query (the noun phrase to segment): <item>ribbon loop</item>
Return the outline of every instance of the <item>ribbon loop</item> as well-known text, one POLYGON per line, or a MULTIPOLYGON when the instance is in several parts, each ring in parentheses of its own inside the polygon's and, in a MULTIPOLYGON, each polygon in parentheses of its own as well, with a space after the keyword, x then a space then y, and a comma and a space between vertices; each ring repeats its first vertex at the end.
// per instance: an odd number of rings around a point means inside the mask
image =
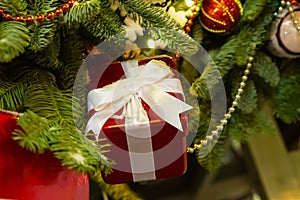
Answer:
POLYGON ((89 111, 94 109, 96 112, 89 120, 86 128, 86 132, 93 131, 98 137, 103 126, 108 119, 114 116, 115 113, 122 108, 124 112, 126 125, 130 126, 130 124, 149 123, 147 113, 144 109, 141 103, 141 99, 145 101, 150 107, 159 117, 178 129, 182 131, 182 126, 180 121, 179 114, 193 108, 191 106, 167 93, 167 92, 171 92, 183 94, 180 82, 178 79, 172 78, 173 74, 163 61, 152 60, 143 66, 138 67, 137 61, 123 62, 122 66, 125 72, 126 78, 106 86, 102 88, 98 88, 90 91, 88 95, 88 107, 89 111))

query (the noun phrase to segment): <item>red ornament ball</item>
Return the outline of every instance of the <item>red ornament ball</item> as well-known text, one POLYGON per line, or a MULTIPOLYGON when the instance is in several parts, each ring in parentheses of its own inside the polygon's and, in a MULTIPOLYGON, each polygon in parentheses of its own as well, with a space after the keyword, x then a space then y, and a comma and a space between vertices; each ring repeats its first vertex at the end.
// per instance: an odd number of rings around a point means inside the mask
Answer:
POLYGON ((240 1, 238 0, 203 0, 201 7, 200 13, 199 14, 199 18, 200 22, 205 29, 211 32, 216 33, 225 33, 230 31, 237 23, 238 22, 243 11, 242 5, 240 1))
MULTIPOLYGON (((290 13, 289 13, 287 9, 284 10, 284 11, 277 16, 277 20, 273 23, 273 28, 270 39, 269 48, 270 52, 279 57, 294 58, 300 57, 300 30, 297 30, 297 28, 293 22, 293 20, 290 13)), ((296 20, 300 22, 300 8, 296 8, 295 10, 294 8, 294 20, 296 20)), ((298 26, 300 25, 299 23, 298 26)))

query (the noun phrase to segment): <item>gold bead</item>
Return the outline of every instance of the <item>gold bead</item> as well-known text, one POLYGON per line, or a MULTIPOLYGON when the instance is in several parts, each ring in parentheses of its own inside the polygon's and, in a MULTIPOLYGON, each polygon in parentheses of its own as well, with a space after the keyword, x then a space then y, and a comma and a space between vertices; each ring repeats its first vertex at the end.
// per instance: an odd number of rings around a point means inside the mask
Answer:
POLYGON ((235 108, 231 107, 229 109, 230 112, 234 112, 235 110, 235 108))
POLYGON ((281 5, 283 5, 284 6, 286 2, 285 1, 281 1, 281 5))
MULTIPOLYGON (((219 130, 223 130, 224 127, 222 125, 218 125, 217 128, 219 130)), ((215 131, 217 133, 213 134, 215 135, 219 132, 215 131)))
POLYGON ((249 78, 246 76, 242 76, 242 80, 245 81, 249 78))
POLYGON ((245 82, 241 82, 240 85, 242 87, 244 87, 246 85, 245 82))
POLYGON ((228 119, 229 118, 231 117, 231 114, 228 113, 223 116, 228 119))
POLYGON ((251 56, 249 56, 248 61, 251 62, 255 59, 251 56))
POLYGON ((286 5, 289 6, 292 4, 288 1, 287 3, 286 1, 286 5))
POLYGON ((297 23, 298 25, 298 20, 297 19, 292 22, 296 25, 297 23))
POLYGON ((241 98, 241 96, 240 95, 236 95, 235 97, 237 100, 241 98))
POLYGON ((200 149, 202 145, 200 144, 194 144, 194 149, 200 149))
POLYGON ((278 8, 279 13, 280 12, 284 9, 280 6, 279 8, 278 8))
POLYGON ((214 130, 215 131, 210 132, 212 133, 212 136, 216 136, 218 133, 218 132, 214 130))
POLYGON ((251 63, 247 63, 247 68, 251 68, 252 66, 252 64, 251 63))
POLYGON ((247 68, 244 72, 245 75, 248 75, 250 72, 247 68))
POLYGON ((224 120, 221 120, 221 124, 223 125, 227 124, 228 121, 226 119, 222 119, 224 120))
POLYGON ((210 136, 206 136, 207 140, 212 140, 213 138, 211 135, 210 136))
POLYGON ((187 149, 188 154, 189 153, 193 153, 194 151, 194 149, 189 147, 187 149))
POLYGON ((237 106, 238 104, 238 102, 236 100, 232 102, 233 107, 234 106, 237 106))
POLYGON ((238 93, 242 93, 243 91, 242 87, 241 89, 240 87, 238 90, 238 93))

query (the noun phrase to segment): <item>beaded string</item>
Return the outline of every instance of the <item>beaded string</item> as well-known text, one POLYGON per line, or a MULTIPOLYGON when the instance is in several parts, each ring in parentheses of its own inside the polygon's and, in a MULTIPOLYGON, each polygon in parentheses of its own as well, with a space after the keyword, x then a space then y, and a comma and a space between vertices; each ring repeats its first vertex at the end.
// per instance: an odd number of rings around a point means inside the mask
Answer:
POLYGON ((295 18, 294 7, 292 6, 296 6, 300 7, 300 3, 299 3, 295 0, 282 0, 281 3, 280 7, 278 8, 278 12, 275 12, 274 15, 277 16, 282 12, 285 7, 287 7, 288 10, 292 21, 294 26, 298 32, 299 34, 300 32, 300 28, 299 21, 295 18))
POLYGON ((248 63, 246 64, 246 68, 243 73, 239 87, 237 91, 238 91, 235 97, 233 102, 232 102, 231 106, 226 114, 224 114, 224 118, 219 121, 219 125, 217 125, 215 129, 213 131, 212 130, 210 135, 208 135, 197 144, 193 144, 195 145, 193 147, 189 147, 187 148, 187 152, 192 153, 196 150, 200 150, 202 147, 206 145, 215 138, 218 138, 222 131, 224 127, 228 122, 228 121, 231 117, 231 115, 235 110, 236 106, 238 106, 238 102, 241 97, 242 94, 246 85, 246 81, 248 80, 248 76, 250 72, 250 68, 252 67, 252 63, 254 59, 254 57, 250 56, 248 58, 248 63))
POLYGON ((63 4, 62 5, 62 6, 57 8, 53 11, 48 12, 46 15, 42 14, 39 14, 35 16, 30 15, 26 16, 14 16, 11 14, 7 12, 2 8, 0 8, 0 17, 3 16, 7 21, 11 21, 26 22, 33 23, 35 20, 39 22, 44 22, 45 20, 45 18, 49 20, 53 20, 56 17, 58 17, 62 15, 63 13, 68 11, 70 7, 71 7, 78 1, 76 0, 69 0, 67 3, 63 4))
MULTIPOLYGON (((187 15, 188 20, 185 25, 184 28, 185 33, 188 34, 191 32, 191 26, 193 25, 193 21, 197 15, 199 11, 198 4, 198 0, 194 0, 194 2, 192 6, 190 7, 188 17, 187 15)), ((176 62, 180 59, 180 55, 179 54, 175 54, 173 58, 173 61, 176 62)))
MULTIPOLYGON (((250 72, 250 68, 252 67, 252 63, 254 59, 254 57, 249 55, 248 59, 248 63, 246 64, 246 68, 243 73, 243 76, 241 77, 241 81, 238 88, 237 93, 231 105, 231 106, 226 114, 224 114, 224 118, 220 120, 218 124, 215 128, 216 129, 212 130, 210 135, 208 135, 198 143, 196 145, 195 143, 193 147, 188 147, 187 150, 188 153, 193 153, 196 151, 194 150, 199 150, 205 146, 214 139, 219 137, 219 136, 223 130, 225 125, 229 122, 228 121, 231 117, 231 115, 235 110, 238 105, 238 102, 241 97, 242 94, 246 85, 246 81, 248 80, 248 76, 250 72)), ((199 8, 197 8, 198 4, 198 0, 195 0, 193 5, 190 10, 190 14, 188 17, 188 21, 186 24, 184 29, 187 34, 189 34, 191 30, 191 26, 193 25, 193 20, 199 11, 199 8)), ((180 57, 181 56, 177 54, 173 57, 176 62, 180 57)), ((257 48, 254 44, 253 49, 257 48)))

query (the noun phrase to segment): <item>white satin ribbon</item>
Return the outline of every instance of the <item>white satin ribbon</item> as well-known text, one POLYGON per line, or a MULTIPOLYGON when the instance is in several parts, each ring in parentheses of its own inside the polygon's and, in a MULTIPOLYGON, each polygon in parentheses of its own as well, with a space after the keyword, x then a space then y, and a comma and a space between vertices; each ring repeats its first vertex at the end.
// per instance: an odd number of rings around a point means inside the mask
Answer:
MULTIPOLYGON (((96 112, 89 120, 86 128, 86 132, 92 131, 98 137, 104 124, 109 118, 114 117, 116 112, 123 108, 122 116, 118 117, 125 117, 125 119, 127 126, 133 125, 139 123, 149 123, 147 114, 140 102, 140 98, 147 103, 153 111, 162 119, 178 129, 178 130, 182 131, 182 126, 180 121, 179 114, 193 108, 191 106, 167 93, 168 92, 179 93, 183 94, 180 80, 172 77, 172 72, 164 62, 156 60, 152 60, 145 65, 138 67, 138 61, 123 62, 122 65, 125 72, 126 79, 122 79, 115 82, 102 88, 98 88, 90 91, 87 98, 88 108, 89 111, 94 109, 96 112)), ((137 137, 144 137, 140 135, 137 137)))

